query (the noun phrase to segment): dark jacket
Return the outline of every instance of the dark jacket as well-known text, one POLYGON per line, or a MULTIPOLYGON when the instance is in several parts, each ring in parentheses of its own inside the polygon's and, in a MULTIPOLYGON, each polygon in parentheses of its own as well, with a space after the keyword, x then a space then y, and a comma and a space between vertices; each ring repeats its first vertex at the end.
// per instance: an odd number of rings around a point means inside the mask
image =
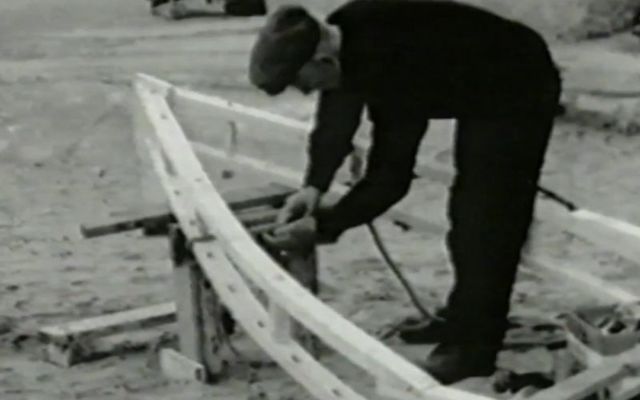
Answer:
POLYGON ((352 149, 352 140, 365 108, 373 125, 373 144, 366 177, 330 211, 318 217, 320 228, 324 233, 334 236, 349 228, 372 220, 402 198, 409 189, 418 146, 431 118, 511 118, 555 112, 559 87, 559 75, 544 40, 528 27, 473 7, 446 1, 376 0, 355 0, 338 9, 328 17, 327 22, 337 26, 342 33, 341 60, 343 76, 340 89, 321 93, 316 118, 316 125, 310 136, 309 163, 305 183, 323 190, 327 189, 336 171, 352 149))

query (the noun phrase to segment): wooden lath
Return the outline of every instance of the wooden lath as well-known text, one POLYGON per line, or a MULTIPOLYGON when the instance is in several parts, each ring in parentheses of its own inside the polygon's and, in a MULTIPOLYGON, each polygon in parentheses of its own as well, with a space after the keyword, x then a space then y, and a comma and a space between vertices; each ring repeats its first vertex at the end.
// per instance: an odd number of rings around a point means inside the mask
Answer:
MULTIPOLYGON (((173 208, 187 211, 175 213, 186 233, 193 237, 212 235, 217 239, 215 243, 201 243, 196 246, 199 264, 211 266, 211 270, 224 269, 235 285, 219 288, 233 292, 234 297, 243 290, 230 268, 234 266, 266 292, 271 300, 329 345, 360 367, 369 372, 385 386, 392 386, 408 398, 441 400, 462 399, 487 399, 482 396, 443 387, 421 369, 404 359, 315 298, 287 274, 257 245, 231 212, 227 205, 212 185, 167 103, 165 95, 172 92, 170 87, 154 87, 144 80, 140 80, 134 86, 155 131, 149 142, 156 170, 161 177, 173 208)), ((248 331, 287 370, 313 393, 317 393, 316 380, 322 377, 329 379, 330 374, 294 344, 284 345, 263 336, 262 331, 249 327, 248 331), (306 378, 300 375, 299 365, 285 360, 291 360, 291 350, 301 360, 308 360, 307 366, 317 371, 306 378)), ((251 308, 253 315, 247 317, 267 321, 255 304, 251 308)), ((318 397, 323 400, 329 398, 344 398, 334 392, 332 397, 318 397)), ((246 328, 252 321, 238 320, 246 328)), ((253 300, 246 298, 247 304, 252 304, 253 300)), ((214 278, 213 285, 220 285, 214 278)), ((227 304, 233 311, 233 304, 227 304)), ((237 310, 240 317, 243 310, 237 310)))

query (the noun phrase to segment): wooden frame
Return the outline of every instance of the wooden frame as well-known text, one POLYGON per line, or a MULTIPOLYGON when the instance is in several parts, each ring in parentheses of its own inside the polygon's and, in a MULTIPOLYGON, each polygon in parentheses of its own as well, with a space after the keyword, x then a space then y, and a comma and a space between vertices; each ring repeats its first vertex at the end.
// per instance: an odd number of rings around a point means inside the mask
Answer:
POLYGON ((145 139, 155 169, 169 198, 172 209, 187 239, 212 235, 216 239, 209 242, 198 242, 194 247, 194 252, 200 265, 225 304, 244 328, 261 347, 298 381, 319 399, 363 399, 315 360, 293 340, 276 340, 275 335, 280 330, 268 328, 275 323, 250 291, 240 272, 267 294, 270 301, 352 362, 374 375, 381 388, 391 388, 403 398, 428 399, 481 399, 486 397, 441 386, 426 373, 368 335, 313 296, 282 270, 255 242, 234 216, 208 178, 165 99, 169 92, 166 87, 153 86, 141 79, 135 83, 136 92, 154 129, 145 139), (193 228, 196 220, 200 221, 206 232, 193 228))
MULTIPOLYGON (((573 234, 601 247, 624 257, 628 260, 640 264, 640 227, 629 223, 584 209, 569 212, 547 200, 540 198, 538 204, 536 215, 537 223, 547 223, 573 234)), ((231 120, 251 120, 271 123, 287 130, 287 135, 278 136, 279 132, 270 132, 276 140, 293 140, 306 141, 306 134, 312 129, 310 124, 256 108, 243 105, 215 96, 202 94, 188 89, 173 86, 167 82, 145 74, 138 74, 138 80, 143 81, 159 89, 167 91, 169 99, 175 97, 192 102, 206 105, 227 112, 231 120)), ((194 147, 199 153, 226 160, 248 167, 272 173, 289 182, 301 182, 301 175, 283 167, 247 156, 234 155, 203 143, 195 142, 194 147)), ((437 163, 430 160, 420 159, 417 168, 417 175, 448 186, 453 181, 453 173, 449 167, 437 163)), ((417 229, 431 231, 438 230, 433 223, 407 214, 393 207, 387 215, 401 224, 412 225, 417 229)), ((367 140, 355 139, 356 151, 362 153, 369 145, 367 140)), ((347 188, 339 184, 334 186, 334 193, 343 194, 347 188)))
MULTIPOLYGON (((175 96, 226 110, 236 118, 248 118, 271 122, 298 132, 308 128, 306 124, 259 110, 172 86, 168 83, 146 75, 139 75, 135 84, 137 94, 153 127, 145 142, 180 225, 187 235, 199 235, 203 232, 189 232, 193 219, 199 219, 216 240, 195 244, 194 252, 201 267, 224 303, 228 305, 237 319, 268 354, 318 399, 362 398, 325 369, 294 341, 287 337, 274 324, 284 323, 282 317, 287 315, 301 323, 329 345, 375 377, 379 393, 398 399, 479 399, 487 397, 441 386, 422 371, 370 337, 305 291, 295 281, 281 272, 267 254, 254 243, 230 212, 209 180, 194 153, 215 157, 273 174, 289 182, 299 181, 302 175, 264 161, 215 148, 202 143, 189 143, 168 105, 175 96), (267 312, 247 288, 243 275, 268 293, 272 302, 278 305, 277 319, 267 312)), ((631 361, 627 358, 615 358, 594 369, 589 369, 548 390, 536 394, 534 398, 563 400, 577 399, 576 395, 593 393, 629 375, 626 367, 631 361)), ((607 298, 623 302, 636 301, 637 297, 590 275, 575 270, 559 274, 582 287, 588 287, 592 294, 594 288, 608 288, 604 292, 607 298)), ((581 235, 591 239, 626 234, 631 243, 640 237, 632 225, 596 218, 598 223, 579 229, 578 233, 597 231, 596 235, 581 235)), ((411 227, 425 228, 431 232, 442 233, 443 227, 404 213, 402 222, 411 227)), ((523 264, 548 272, 558 272, 546 260, 529 252, 523 259, 523 264)), ((617 392, 623 400, 640 390, 640 385, 636 377, 626 381, 625 391, 617 392)), ((430 175, 443 181, 451 176, 441 168, 432 168, 430 175)), ((336 185, 334 193, 339 196, 348 189, 342 185, 336 185)), ((564 213, 564 221, 577 216, 564 213)))

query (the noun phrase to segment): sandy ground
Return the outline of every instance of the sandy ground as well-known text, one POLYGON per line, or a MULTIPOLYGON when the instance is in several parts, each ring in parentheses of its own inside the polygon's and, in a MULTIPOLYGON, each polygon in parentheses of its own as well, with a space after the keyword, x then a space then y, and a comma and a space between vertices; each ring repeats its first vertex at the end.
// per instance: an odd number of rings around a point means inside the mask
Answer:
MULTIPOLYGON (((133 144, 130 82, 133 74, 139 71, 309 121, 314 101, 291 93, 272 101, 248 88, 245 77, 247 51, 260 18, 242 20, 199 18, 174 23, 149 16, 144 1, 26 0, 0 3, 0 130, 0 178, 3 190, 0 199, 0 323, 0 396, 3 400, 110 399, 246 399, 250 392, 245 369, 239 367, 227 382, 211 388, 166 381, 149 365, 146 354, 131 354, 64 369, 43 362, 34 334, 39 326, 170 300, 172 294, 166 241, 126 234, 90 241, 80 240, 77 227, 82 222, 120 216, 141 205, 140 174, 133 144)), ((545 181, 586 207, 640 224, 640 209, 637 205, 640 138, 559 121, 545 169, 545 181)), ((354 230, 338 245, 321 250, 323 299, 353 321, 371 333, 413 311, 401 290, 384 266, 364 230, 354 230)), ((452 279, 440 237, 400 231, 384 221, 379 224, 390 248, 430 304, 440 302, 452 279)), ((550 229, 541 250, 564 267, 586 269, 632 290, 640 284, 637 266, 571 236, 550 229)), ((515 310, 541 313, 557 313, 595 300, 559 283, 521 277, 514 296, 515 310)), ((420 180, 404 204, 407 209, 444 221, 445 187, 420 180)), ((305 399, 309 397, 275 367, 260 370, 259 379, 271 399, 305 399)), ((437 124, 426 140, 423 153, 447 163, 450 140, 445 124, 437 124)), ((340 376, 367 392, 368 377, 331 355, 325 359, 340 376)), ((186 109, 177 110, 190 134, 208 129, 211 116, 186 109)), ((418 362, 427 352, 388 343, 418 362)), ((461 385, 483 393, 489 389, 487 381, 471 380, 461 385)), ((237 170, 236 182, 251 174, 237 170)), ((220 171, 209 165, 216 182, 220 171)), ((637 52, 639 47, 627 44, 626 51, 637 52)))

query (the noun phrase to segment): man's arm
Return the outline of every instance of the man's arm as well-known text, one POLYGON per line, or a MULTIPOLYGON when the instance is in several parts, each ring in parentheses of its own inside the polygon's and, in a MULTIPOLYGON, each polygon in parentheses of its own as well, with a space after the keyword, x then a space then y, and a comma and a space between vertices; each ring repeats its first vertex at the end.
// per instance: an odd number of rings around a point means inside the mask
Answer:
POLYGON ((428 118, 403 116, 396 118, 374 121, 373 147, 369 155, 367 171, 364 177, 333 207, 327 210, 323 210, 317 214, 318 230, 319 234, 329 240, 334 240, 347 229, 370 222, 403 198, 409 190, 414 174, 414 168, 418 149, 422 138, 428 126, 428 118))
POLYGON ((312 186, 324 193, 328 190, 336 172, 353 149, 352 140, 359 125, 364 104, 358 95, 339 90, 323 91, 320 95, 316 116, 315 126, 310 135, 308 151, 308 163, 303 186, 312 186))

